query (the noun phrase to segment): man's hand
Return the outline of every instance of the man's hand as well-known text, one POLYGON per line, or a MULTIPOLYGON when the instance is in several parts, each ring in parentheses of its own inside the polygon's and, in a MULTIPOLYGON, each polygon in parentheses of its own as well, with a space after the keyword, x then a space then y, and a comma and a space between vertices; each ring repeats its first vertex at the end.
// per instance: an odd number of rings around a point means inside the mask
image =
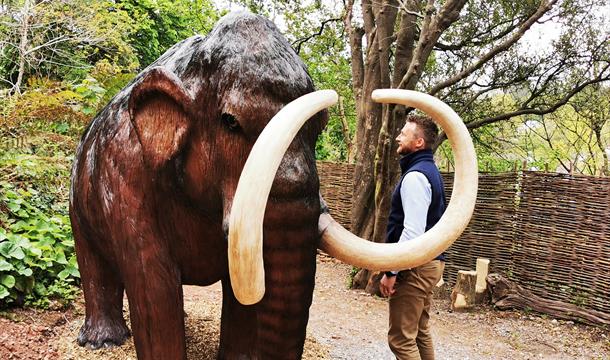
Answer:
POLYGON ((380 282, 380 290, 383 296, 385 297, 389 297, 389 296, 394 294, 395 290, 394 287, 396 280, 396 276, 388 277, 388 276, 384 274, 380 282))

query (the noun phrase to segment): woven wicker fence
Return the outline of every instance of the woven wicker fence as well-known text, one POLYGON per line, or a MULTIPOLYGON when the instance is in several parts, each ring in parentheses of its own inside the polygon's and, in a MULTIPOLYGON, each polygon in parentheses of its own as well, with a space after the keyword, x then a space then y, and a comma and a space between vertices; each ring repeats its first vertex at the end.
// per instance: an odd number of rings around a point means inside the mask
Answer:
POLYGON ((334 219, 344 226, 346 229, 350 229, 351 225, 350 215, 351 217, 352 189, 353 189, 352 178, 354 169, 354 165, 318 161, 317 166, 320 182, 320 193, 324 198, 334 219))
MULTIPOLYGON (((525 171, 510 173, 481 173, 479 177, 479 191, 473 218, 464 233, 447 252, 445 280, 453 285, 458 270, 474 269, 477 256, 491 259, 490 271, 501 273, 540 296, 571 303, 590 309, 606 312, 610 312, 610 220, 610 178, 542 173, 525 171)), ((353 166, 341 164, 318 163, 322 194, 327 198, 334 217, 345 226, 349 226, 352 187, 351 182, 353 166)), ((453 173, 443 173, 448 197, 453 184, 453 173)))
MULTIPOLYGON (((475 266, 477 257, 490 258, 490 272, 499 272, 506 273, 511 271, 513 265, 511 252, 514 235, 514 224, 516 208, 515 203, 516 190, 519 174, 515 173, 495 174, 479 174, 479 189, 474 213, 469 225, 460 238, 447 251, 446 271, 444 277, 450 284, 454 283, 458 270, 471 269, 475 266)), ((452 189, 453 183, 453 173, 443 173, 447 195, 449 199, 452 189)))

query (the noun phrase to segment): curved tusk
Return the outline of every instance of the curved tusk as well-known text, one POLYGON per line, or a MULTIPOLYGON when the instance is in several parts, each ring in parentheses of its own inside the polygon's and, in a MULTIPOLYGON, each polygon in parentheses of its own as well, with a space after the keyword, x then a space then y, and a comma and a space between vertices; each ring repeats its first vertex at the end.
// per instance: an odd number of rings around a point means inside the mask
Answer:
POLYGON ((306 120, 318 112, 336 103, 338 98, 334 90, 323 90, 304 95, 288 104, 275 115, 261 133, 253 147, 242 171, 233 201, 229 221, 228 246, 228 259, 230 280, 235 296, 241 304, 250 305, 259 302, 264 295, 265 285, 262 246, 264 214, 270 190, 278 168, 287 149, 306 120))
POLYGON ((461 234, 469 223, 475 206, 478 184, 478 174, 476 156, 472 141, 462 120, 448 105, 432 96, 413 91, 394 89, 382 89, 373 91, 372 100, 383 103, 395 103, 418 108, 430 116, 446 133, 454 152, 456 166, 452 197, 444 214, 436 225, 421 236, 406 242, 391 244, 379 244, 357 237, 342 227, 327 214, 321 214, 319 222, 319 230, 322 236, 319 248, 332 256, 347 263, 371 270, 382 271, 406 269, 419 266, 433 259, 447 249, 461 234))

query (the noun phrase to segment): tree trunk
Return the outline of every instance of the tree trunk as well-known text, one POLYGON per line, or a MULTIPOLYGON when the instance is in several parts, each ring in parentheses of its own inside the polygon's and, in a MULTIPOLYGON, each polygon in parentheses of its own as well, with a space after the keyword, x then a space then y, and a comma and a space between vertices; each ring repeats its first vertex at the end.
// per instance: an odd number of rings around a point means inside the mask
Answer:
MULTIPOLYGON (((446 1, 435 17, 434 0, 429 0, 426 5, 425 15, 417 43, 418 18, 416 14, 421 11, 422 5, 421 1, 413 0, 406 2, 407 11, 401 11, 400 22, 396 27, 399 4, 396 0, 383 1, 381 5, 365 0, 362 3, 364 21, 368 44, 362 92, 355 88, 354 93, 360 94, 356 148, 357 153, 354 180, 354 204, 351 221, 354 233, 375 242, 384 242, 392 192, 400 171, 394 138, 398 133, 409 111, 402 106, 376 104, 370 98, 372 91, 378 88, 398 88, 414 90, 423 72, 425 63, 442 32, 457 19, 460 9, 464 6, 465 0, 446 1), (396 47, 393 68, 389 62, 391 58, 390 50, 395 42, 396 47)), ((371 294, 379 293, 378 282, 381 276, 363 269, 355 276, 354 287, 363 287, 371 294)), ((353 53, 355 49, 352 46, 352 60, 356 57, 353 53)))
MULTIPOLYGON (((376 180, 379 176, 382 163, 376 157, 379 141, 379 135, 382 130, 382 115, 385 107, 372 101, 371 96, 373 90, 380 88, 386 88, 390 86, 389 49, 392 43, 391 38, 397 13, 397 0, 384 1, 381 5, 365 0, 362 3, 365 21, 365 31, 371 22, 376 25, 375 29, 368 29, 367 39, 372 39, 367 48, 367 64, 364 79, 362 95, 360 99, 360 108, 365 112, 358 115, 356 166, 354 172, 354 200, 357 205, 353 207, 351 223, 353 232, 361 237, 379 242, 384 240, 379 234, 379 227, 376 220, 379 214, 376 202, 378 198, 377 193, 376 180)), ((373 282, 376 287, 370 288, 368 284, 372 275, 366 269, 362 269, 360 273, 355 277, 354 286, 358 288, 367 288, 370 293, 378 293, 378 281, 373 282)))
POLYGON ((32 0, 25 0, 23 8, 23 16, 21 30, 21 36, 19 48, 19 65, 18 76, 16 82, 11 90, 11 93, 21 94, 21 85, 25 71, 26 58, 28 45, 28 40, 29 22, 31 14, 32 8, 32 0))
MULTIPOLYGON (((361 94, 360 113, 358 113, 358 123, 356 135, 356 165, 354 171, 354 190, 353 195, 355 205, 351 216, 352 232, 364 238, 370 239, 372 236, 375 211, 374 206, 374 166, 377 138, 381 124, 379 120, 381 113, 381 106, 370 100, 372 91, 380 87, 379 66, 379 57, 376 51, 370 51, 361 94)), ((375 35, 371 47, 376 48, 377 37, 375 35)))
POLYGON ((606 151, 606 147, 604 146, 601 134, 601 128, 595 128, 594 131, 597 143, 602 155, 602 163, 601 167, 600 174, 606 176, 610 175, 610 168, 609 170, 610 161, 608 157, 608 153, 606 151))
POLYGON ((343 100, 343 97, 339 97, 338 101, 338 105, 339 109, 341 122, 342 126, 342 130, 346 147, 346 159, 348 163, 353 163, 354 159, 353 156, 354 153, 352 140, 350 135, 350 131, 348 121, 345 112, 343 100))

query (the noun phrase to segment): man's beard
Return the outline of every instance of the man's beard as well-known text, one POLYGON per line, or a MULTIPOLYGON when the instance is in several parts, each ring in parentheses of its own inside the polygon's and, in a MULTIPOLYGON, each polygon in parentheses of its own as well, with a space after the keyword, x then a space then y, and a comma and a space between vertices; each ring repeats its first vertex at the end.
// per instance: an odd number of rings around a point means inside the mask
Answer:
POLYGON ((397 150, 397 153, 402 156, 405 156, 410 154, 414 152, 414 151, 407 148, 402 148, 399 146, 397 150))

